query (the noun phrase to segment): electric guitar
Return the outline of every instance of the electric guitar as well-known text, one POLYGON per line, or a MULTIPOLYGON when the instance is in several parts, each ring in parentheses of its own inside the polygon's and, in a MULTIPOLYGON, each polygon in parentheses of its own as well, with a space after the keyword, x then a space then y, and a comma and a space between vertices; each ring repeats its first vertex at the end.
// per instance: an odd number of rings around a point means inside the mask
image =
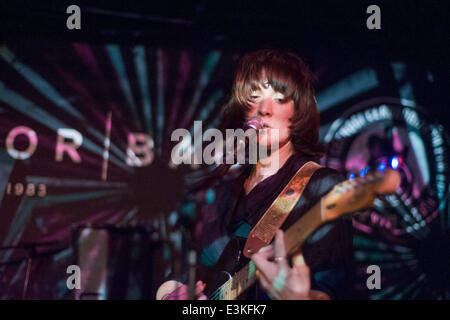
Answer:
MULTIPOLYGON (((291 256, 299 251, 305 240, 317 229, 322 225, 343 215, 371 207, 376 197, 382 194, 394 193, 400 181, 398 171, 388 170, 384 172, 371 173, 364 177, 360 177, 339 183, 314 206, 289 228, 285 232, 285 242, 287 255, 291 256)), ((235 300, 257 280, 255 274, 256 268, 252 261, 244 257, 242 253, 246 239, 242 238, 234 238, 228 243, 216 264, 211 267, 199 266, 196 271, 196 276, 207 284, 203 292, 212 300, 235 300)))

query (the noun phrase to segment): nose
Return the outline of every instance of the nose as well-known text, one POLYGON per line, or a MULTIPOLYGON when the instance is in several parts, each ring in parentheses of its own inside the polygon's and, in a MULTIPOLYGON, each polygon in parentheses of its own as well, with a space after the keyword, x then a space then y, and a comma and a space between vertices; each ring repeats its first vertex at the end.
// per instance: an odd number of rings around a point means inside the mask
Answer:
POLYGON ((258 115, 261 117, 271 117, 272 115, 272 103, 271 99, 267 98, 261 100, 258 107, 258 115))

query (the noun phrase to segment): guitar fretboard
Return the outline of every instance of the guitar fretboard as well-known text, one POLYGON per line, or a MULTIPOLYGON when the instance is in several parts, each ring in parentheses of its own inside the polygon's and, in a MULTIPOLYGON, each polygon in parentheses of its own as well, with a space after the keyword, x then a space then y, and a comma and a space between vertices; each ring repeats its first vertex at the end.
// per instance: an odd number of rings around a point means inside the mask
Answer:
POLYGON ((247 265, 240 270, 231 278, 227 281, 214 292, 209 298, 212 300, 234 300, 255 282, 256 278, 255 271, 256 273, 256 268, 253 262, 251 260, 247 265))

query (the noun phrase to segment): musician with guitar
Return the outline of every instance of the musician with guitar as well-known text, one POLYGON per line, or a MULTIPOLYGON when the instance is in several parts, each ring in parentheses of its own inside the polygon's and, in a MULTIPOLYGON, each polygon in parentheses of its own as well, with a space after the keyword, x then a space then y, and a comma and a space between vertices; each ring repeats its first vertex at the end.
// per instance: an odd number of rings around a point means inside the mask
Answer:
MULTIPOLYGON (((295 54, 269 49, 247 53, 239 61, 234 80, 231 98, 224 110, 223 121, 226 127, 242 127, 250 119, 259 118, 263 124, 258 136, 258 144, 264 144, 270 151, 270 130, 278 130, 278 148, 254 165, 247 165, 231 169, 212 185, 215 197, 214 202, 205 204, 198 208, 199 216, 195 230, 195 243, 198 249, 200 264, 197 271, 196 297, 202 299, 341 299, 349 297, 352 273, 352 225, 348 216, 336 219, 339 215, 370 206, 375 194, 380 191, 385 191, 382 178, 374 176, 371 181, 347 182, 334 187, 345 179, 336 171, 316 164, 323 151, 318 141, 319 117, 311 74, 304 62, 295 54)), ((161 285, 157 293, 157 299, 186 299, 188 295, 187 278, 167 281, 161 285)))

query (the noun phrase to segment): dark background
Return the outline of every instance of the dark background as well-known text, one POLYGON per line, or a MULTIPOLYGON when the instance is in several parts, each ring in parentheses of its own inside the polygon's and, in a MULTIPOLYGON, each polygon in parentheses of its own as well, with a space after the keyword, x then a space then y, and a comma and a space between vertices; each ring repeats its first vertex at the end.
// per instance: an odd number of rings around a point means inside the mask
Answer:
MULTIPOLYGON (((12 51, 19 62, 29 67, 49 83, 87 119, 83 124, 55 106, 54 102, 30 85, 26 76, 20 75, 5 59, 0 59, 0 82, 36 104, 43 110, 81 132, 85 138, 92 138, 86 129, 93 128, 103 133, 104 122, 100 115, 113 109, 112 140, 122 152, 126 150, 126 132, 144 132, 143 111, 138 109, 138 122, 132 116, 118 80, 115 67, 106 48, 112 45, 120 50, 129 79, 131 93, 138 106, 142 103, 133 59, 135 47, 143 46, 147 53, 149 89, 153 107, 149 123, 157 128, 158 101, 163 101, 164 131, 159 137, 162 150, 150 167, 124 171, 118 166, 110 165, 108 181, 126 184, 124 194, 102 198, 76 198, 83 191, 95 192, 109 187, 65 186, 65 179, 98 180, 102 161, 88 150, 80 148, 83 166, 76 166, 66 159, 62 164, 54 161, 55 132, 25 112, 20 113, 7 103, 0 101, 0 167, 7 173, 0 182, 3 191, 8 181, 30 181, 39 177, 49 177, 61 182, 50 187, 48 201, 30 203, 25 197, 0 197, 0 240, 3 247, 16 246, 25 242, 55 241, 58 245, 52 250, 42 249, 32 269, 28 297, 36 299, 72 299, 74 294, 65 289, 66 265, 77 262, 80 247, 97 239, 98 245, 91 250, 109 251, 108 265, 98 266, 108 269, 108 298, 152 298, 167 266, 173 260, 159 241, 151 242, 156 211, 174 207, 179 200, 180 177, 193 170, 180 167, 175 173, 167 168, 171 147, 167 123, 173 114, 174 125, 188 128, 200 116, 203 107, 216 92, 221 93, 205 123, 214 124, 229 93, 235 64, 240 54, 250 50, 269 47, 291 50, 304 58, 314 74, 320 110, 326 91, 337 83, 347 83, 346 89, 356 88, 363 79, 351 77, 360 70, 372 70, 377 77, 378 85, 336 102, 321 110, 321 140, 331 123, 354 105, 371 98, 387 97, 411 99, 425 110, 429 118, 443 125, 445 132, 450 132, 449 64, 449 1, 236 1, 16 1, 0 2, 0 47, 12 51), (27 125, 38 131, 40 145, 30 161, 11 161, 5 150, 5 138, 10 129, 20 125, 27 125), (93 231, 84 243, 72 227, 85 224, 110 224, 108 247, 99 244, 103 236, 93 231), (217 53, 221 55, 197 104, 186 107, 193 99, 205 62, 217 53), (66 7, 76 3, 81 9, 81 30, 67 30, 66 25, 66 7), (77 55, 80 44, 92 51, 104 76, 99 78, 77 55), (367 30, 367 6, 375 4, 381 8, 381 30, 367 30), (191 65, 189 77, 181 82, 183 92, 179 102, 174 97, 179 81, 177 72, 183 56, 191 65), (158 91, 158 66, 164 70, 162 93, 158 91), (131 224, 131 232, 114 229, 125 222, 131 224), (143 227, 145 232, 133 233, 134 227, 143 227), (136 208, 134 219, 125 219, 136 208), (187 112, 191 117, 183 118, 187 112)), ((1 253, 0 299, 21 298, 25 274, 27 250, 11 254, 1 253)), ((434 274, 443 272, 429 267, 429 261, 438 261, 448 249, 448 233, 441 237, 440 233, 425 244, 435 258, 426 257, 425 269, 434 274)), ((393 298, 401 290, 391 278, 386 284, 396 288, 380 298, 393 298)), ((413 281, 417 274, 406 272, 405 280, 413 281)), ((433 297, 434 290, 422 291, 422 296, 433 297)), ((378 298, 361 292, 359 298, 378 298)), ((370 235, 375 244, 377 235, 370 235)))

